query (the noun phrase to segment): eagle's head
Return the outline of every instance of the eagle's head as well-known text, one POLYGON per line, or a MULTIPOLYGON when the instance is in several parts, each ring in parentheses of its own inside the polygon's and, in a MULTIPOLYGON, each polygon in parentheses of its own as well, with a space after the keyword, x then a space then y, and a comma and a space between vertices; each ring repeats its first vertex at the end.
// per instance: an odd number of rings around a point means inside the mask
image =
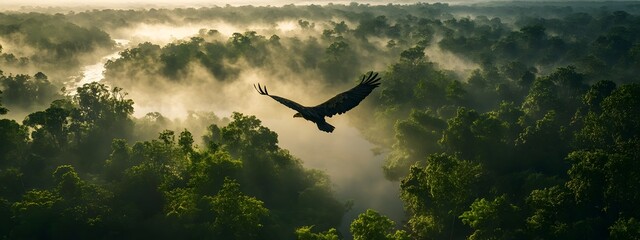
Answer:
POLYGON ((302 117, 303 116, 299 113, 295 113, 293 116, 294 118, 298 117, 302 117))

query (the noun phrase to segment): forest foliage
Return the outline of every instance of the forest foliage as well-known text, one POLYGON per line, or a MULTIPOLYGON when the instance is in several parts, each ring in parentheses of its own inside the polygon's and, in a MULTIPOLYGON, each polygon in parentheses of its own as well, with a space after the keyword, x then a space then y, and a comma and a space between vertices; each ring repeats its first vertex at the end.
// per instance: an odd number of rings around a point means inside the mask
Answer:
POLYGON ((6 46, 22 46, 43 51, 30 55, 13 48, 0 48, 1 115, 16 111, 28 112, 22 120, 3 118, 0 123, 0 239, 133 239, 146 238, 175 239, 501 239, 640 239, 640 120, 640 6, 630 3, 609 3, 611 9, 592 3, 575 3, 571 6, 515 3, 499 5, 451 6, 443 3, 375 6, 354 3, 349 5, 261 7, 218 7, 197 9, 97 10, 62 14, 0 13, 0 38, 6 46), (350 117, 351 122, 387 156, 381 170, 390 181, 400 181, 400 197, 408 217, 397 223, 371 208, 349 223, 342 221, 351 204, 336 199, 329 177, 322 171, 303 168, 303 161, 279 146, 278 135, 255 117, 236 112, 224 120, 211 113, 192 113, 192 129, 169 130, 171 120, 154 111, 141 118, 133 117, 134 102, 125 91, 137 91, 142 86, 158 87, 186 85, 198 78, 192 70, 201 67, 216 83, 233 84, 246 69, 259 69, 275 76, 313 76, 328 89, 345 85, 367 70, 382 71, 382 85, 350 117), (301 33, 286 35, 249 30, 226 36, 215 29, 202 29, 189 38, 162 45, 145 41, 120 52, 120 57, 105 64, 105 81, 83 84, 73 92, 57 91, 64 85, 58 69, 51 80, 45 73, 53 63, 73 69, 83 64, 78 55, 115 47, 108 32, 140 23, 172 24, 216 20, 248 25, 257 20, 270 24, 293 19, 301 33), (348 232, 339 232, 340 225, 349 225, 348 232), (463 59, 458 62, 444 62, 449 58, 463 59))

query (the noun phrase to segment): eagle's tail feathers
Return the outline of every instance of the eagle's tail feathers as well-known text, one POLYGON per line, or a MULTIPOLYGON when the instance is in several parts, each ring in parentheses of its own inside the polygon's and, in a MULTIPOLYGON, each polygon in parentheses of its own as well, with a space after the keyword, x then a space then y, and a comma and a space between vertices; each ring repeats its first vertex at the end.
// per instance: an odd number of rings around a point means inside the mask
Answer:
POLYGON ((317 125, 318 129, 319 129, 326 132, 331 133, 335 128, 335 127, 331 125, 326 122, 319 122, 321 123, 317 123, 317 125))

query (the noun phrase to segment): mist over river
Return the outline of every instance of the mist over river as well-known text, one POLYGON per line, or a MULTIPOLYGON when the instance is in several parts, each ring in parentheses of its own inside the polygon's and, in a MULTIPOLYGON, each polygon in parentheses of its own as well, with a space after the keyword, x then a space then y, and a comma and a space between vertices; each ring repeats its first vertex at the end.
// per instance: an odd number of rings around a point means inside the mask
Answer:
MULTIPOLYGON (((399 225, 405 217, 399 197, 399 182, 392 182, 385 179, 381 168, 385 154, 374 155, 372 149, 376 147, 366 140, 358 130, 352 126, 348 118, 348 114, 326 119, 337 128, 333 133, 329 134, 318 130, 315 124, 298 118, 292 118, 293 111, 268 98, 263 97, 256 93, 251 84, 259 79, 248 78, 240 80, 246 88, 239 92, 242 100, 227 102, 214 102, 207 100, 207 96, 192 96, 188 97, 177 92, 157 92, 157 98, 150 101, 147 95, 142 96, 128 86, 116 86, 123 88, 134 101, 134 116, 142 117, 149 112, 158 112, 171 119, 184 118, 189 110, 211 111, 220 117, 228 117, 235 111, 245 114, 254 115, 263 121, 263 125, 278 133, 280 147, 289 150, 291 154, 301 159, 305 167, 325 171, 331 179, 337 197, 341 202, 353 201, 353 207, 344 217, 340 231, 348 233, 348 224, 359 214, 368 209, 374 209, 390 217, 399 225), (191 103, 190 98, 200 99, 200 103, 191 103), (172 100, 162 102, 160 98, 172 100)), ((119 52, 146 41, 162 45, 188 38, 204 27, 223 29, 223 34, 230 35, 239 28, 227 24, 200 26, 189 26, 173 27, 165 25, 145 25, 137 29, 131 29, 113 34, 118 37, 130 36, 130 39, 116 38, 117 50, 101 58, 100 62, 84 66, 80 75, 67 83, 69 94, 75 93, 75 88, 90 82, 99 82, 104 79, 105 63, 109 60, 115 61, 120 56, 119 52)), ((288 31, 289 23, 284 23, 282 31, 288 31)), ((303 87, 298 92, 307 90, 303 87)), ((199 134, 194 132, 196 138, 199 134)))

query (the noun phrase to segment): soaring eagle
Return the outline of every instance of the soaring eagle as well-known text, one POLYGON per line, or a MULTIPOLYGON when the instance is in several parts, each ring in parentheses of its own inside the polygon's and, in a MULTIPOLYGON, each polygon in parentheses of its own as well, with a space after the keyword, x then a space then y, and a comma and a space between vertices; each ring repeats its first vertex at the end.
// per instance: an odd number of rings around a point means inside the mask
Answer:
POLYGON ((324 118, 339 114, 343 114, 356 106, 377 87, 380 85, 379 80, 378 73, 371 72, 369 76, 363 75, 361 82, 356 86, 349 90, 339 94, 319 105, 311 107, 307 107, 285 98, 269 94, 267 90, 266 86, 254 85, 254 88, 262 95, 266 95, 274 99, 284 105, 297 111, 292 117, 301 117, 317 124, 318 129, 329 133, 333 131, 335 127, 327 123, 324 118))

